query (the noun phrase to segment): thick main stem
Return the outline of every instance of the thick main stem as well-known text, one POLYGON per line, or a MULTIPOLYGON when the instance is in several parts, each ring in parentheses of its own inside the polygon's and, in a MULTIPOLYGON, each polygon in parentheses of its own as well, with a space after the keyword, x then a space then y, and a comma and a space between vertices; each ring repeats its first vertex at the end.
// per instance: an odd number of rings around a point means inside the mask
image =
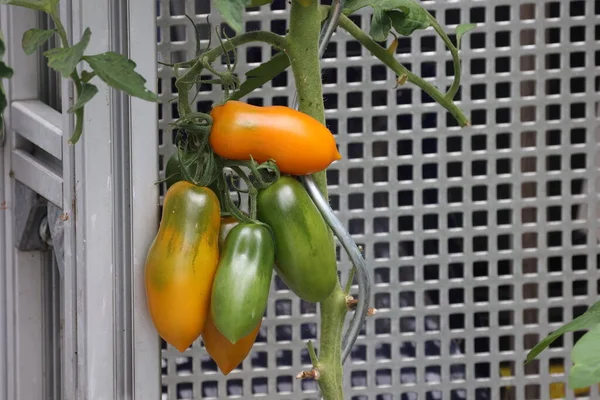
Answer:
MULTIPOLYGON (((299 110, 309 115, 324 124, 325 120, 321 76, 321 71, 318 50, 321 21, 321 12, 316 1, 306 7, 299 4, 297 0, 293 0, 292 4, 288 36, 288 53, 298 95, 299 110)), ((327 198, 327 187, 325 171, 313 175, 321 192, 327 198)))
MULTIPOLYGON (((321 13, 317 2, 304 6, 293 0, 291 12, 289 32, 287 37, 288 43, 288 54, 295 80, 298 97, 299 110, 311 116, 324 124, 325 118, 322 89, 320 64, 318 48, 321 23, 321 13)), ((320 373, 318 382, 322 397, 326 400, 344 400, 342 381, 341 341, 344 322, 347 312, 345 296, 339 284, 337 284, 332 294, 320 304, 321 317, 318 362, 314 366, 320 373)), ((327 185, 325 171, 313 175, 322 195, 327 199, 327 185)))

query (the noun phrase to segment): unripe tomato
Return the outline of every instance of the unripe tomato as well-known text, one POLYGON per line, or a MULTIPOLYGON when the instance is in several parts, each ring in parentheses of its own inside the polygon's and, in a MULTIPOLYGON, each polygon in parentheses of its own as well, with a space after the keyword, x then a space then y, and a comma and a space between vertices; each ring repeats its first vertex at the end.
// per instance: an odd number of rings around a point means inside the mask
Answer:
POLYGON ((220 333, 234 344, 242 338, 250 334, 262 318, 266 309, 274 262, 274 243, 268 227, 264 224, 252 223, 240 223, 232 228, 226 237, 224 246, 220 249, 220 258, 212 289, 211 304, 211 318, 220 333))
POLYGON ((157 234, 148 251, 145 267, 145 282, 148 308, 154 324, 160 336, 167 342, 183 353, 202 333, 209 310, 210 295, 219 257, 218 242, 220 223, 220 206, 216 195, 208 188, 196 186, 186 181, 179 181, 169 188, 165 196, 162 217, 157 234))
POLYGON ((240 339, 237 343, 233 344, 218 331, 209 314, 202 336, 205 347, 208 353, 215 362, 223 374, 227 375, 245 359, 250 351, 255 341, 261 326, 262 319, 257 325, 248 335, 240 339))
POLYGON ((283 175, 280 179, 267 188, 259 192, 257 199, 259 220, 266 223, 271 227, 274 234, 276 246, 275 265, 276 272, 294 293, 304 300, 312 302, 320 302, 330 295, 337 282, 337 265, 334 244, 328 226, 303 186, 294 178, 283 175))
POLYGON ((337 149, 334 136, 323 124, 308 115, 288 107, 280 106, 259 107, 237 101, 228 101, 224 104, 213 108, 211 112, 213 123, 210 134, 210 143, 215 153, 224 158, 232 160, 249 160, 251 155, 258 163, 274 159, 282 174, 303 175, 315 173, 325 169, 334 161, 342 158, 337 149))

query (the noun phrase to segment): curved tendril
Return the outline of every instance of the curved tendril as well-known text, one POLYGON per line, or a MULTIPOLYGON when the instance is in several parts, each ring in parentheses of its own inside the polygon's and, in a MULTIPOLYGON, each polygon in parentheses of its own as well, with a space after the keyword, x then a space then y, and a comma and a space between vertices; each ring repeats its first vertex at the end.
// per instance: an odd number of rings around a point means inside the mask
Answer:
POLYGON ((224 174, 220 174, 219 182, 220 190, 224 195, 225 205, 225 209, 236 219, 241 222, 249 222, 248 217, 242 213, 240 209, 235 205, 231 197, 231 194, 228 187, 224 174))
POLYGON ((248 191, 247 189, 243 189, 238 186, 237 185, 235 182, 234 175, 232 174, 229 175, 230 179, 230 182, 229 182, 235 191, 239 193, 248 193, 248 191))
POLYGON ((256 220, 257 210, 257 197, 258 191, 255 186, 251 181, 247 174, 238 166, 234 166, 230 168, 232 168, 241 179, 245 182, 248 187, 249 199, 248 198, 249 204, 249 213, 251 219, 256 220))

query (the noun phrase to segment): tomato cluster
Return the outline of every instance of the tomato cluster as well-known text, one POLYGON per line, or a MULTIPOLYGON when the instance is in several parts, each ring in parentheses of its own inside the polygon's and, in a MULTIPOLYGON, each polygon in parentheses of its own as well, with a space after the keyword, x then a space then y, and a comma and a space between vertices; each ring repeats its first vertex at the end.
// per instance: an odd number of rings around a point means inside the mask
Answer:
POLYGON ((258 191, 255 197, 255 215, 243 221, 227 215, 222 207, 221 198, 223 189, 213 183, 203 186, 187 181, 182 167, 192 156, 176 152, 166 166, 167 187, 160 226, 147 254, 145 277, 148 308, 155 327, 162 338, 183 353, 201 335, 207 351, 225 375, 240 364, 250 351, 258 334, 267 305, 273 270, 303 301, 318 302, 324 300, 333 290, 337 282, 336 254, 328 226, 305 189, 294 176, 317 172, 340 158, 331 131, 307 115, 286 107, 256 107, 233 100, 212 109, 212 124, 208 140, 212 151, 224 160, 273 160, 283 175, 258 191))

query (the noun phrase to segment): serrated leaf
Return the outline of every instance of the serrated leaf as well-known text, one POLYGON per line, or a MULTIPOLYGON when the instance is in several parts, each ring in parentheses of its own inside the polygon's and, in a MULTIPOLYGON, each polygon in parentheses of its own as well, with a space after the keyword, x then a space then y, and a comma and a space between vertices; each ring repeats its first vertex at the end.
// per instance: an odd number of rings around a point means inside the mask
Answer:
POLYGON ((469 23, 467 24, 461 24, 457 26, 456 31, 457 49, 460 49, 461 41, 462 36, 468 32, 476 28, 478 26, 477 25, 473 23, 469 23))
POLYGON ((559 337, 565 333, 580 330, 593 328, 600 323, 600 300, 590 307, 585 313, 566 324, 549 335, 532 348, 527 355, 526 364, 534 359, 548 346, 559 337))
POLYGON ((587 387, 600 382, 600 324, 598 324, 578 340, 571 352, 571 359, 574 364, 570 369, 569 378, 569 386, 574 389, 587 387))
POLYGON ((5 78, 7 79, 12 77, 14 72, 12 68, 11 68, 7 65, 4 62, 0 61, 0 80, 1 78, 5 78))
POLYGON ((399 6, 394 10, 387 11, 393 27, 396 32, 400 35, 409 36, 416 30, 425 29, 431 26, 429 15, 425 9, 416 3, 408 2, 407 5, 399 6))
POLYGON ((22 42, 22 46, 25 53, 29 55, 37 51, 38 48, 43 45, 52 37, 56 30, 47 30, 37 29, 33 28, 26 31, 23 35, 22 42))
POLYGON ((230 99, 234 100, 238 100, 270 81, 290 66, 289 58, 283 53, 278 53, 268 61, 251 70, 246 73, 246 79, 237 91, 233 93, 230 99))
POLYGON ((115 89, 121 90, 130 95, 136 97, 149 101, 155 102, 159 101, 157 95, 145 87, 146 80, 139 74, 135 70, 136 64, 123 55, 113 52, 109 52, 96 55, 86 56, 82 57, 89 65, 100 79, 115 89))
POLYGON ((87 27, 80 42, 68 48, 58 48, 47 51, 43 54, 48 58, 48 66, 61 73, 62 77, 68 77, 75 69, 77 65, 81 60, 90 40, 91 32, 87 27))
POLYGON ((83 83, 82 90, 77 100, 73 105, 68 111, 68 113, 72 113, 84 107, 86 103, 87 103, 98 93, 98 89, 95 85, 87 83, 83 83))
POLYGON ((392 27, 392 22, 390 18, 386 12, 379 9, 375 9, 372 18, 371 23, 370 30, 369 34, 375 41, 382 42, 386 40, 392 27))
POLYGON ((3 4, 19 6, 39 11, 48 11, 51 4, 48 0, 0 0, 0 4, 3 4))
POLYGON ((237 33, 242 32, 243 22, 243 14, 245 10, 245 7, 249 4, 248 0, 213 0, 213 2, 222 17, 229 26, 237 33))

